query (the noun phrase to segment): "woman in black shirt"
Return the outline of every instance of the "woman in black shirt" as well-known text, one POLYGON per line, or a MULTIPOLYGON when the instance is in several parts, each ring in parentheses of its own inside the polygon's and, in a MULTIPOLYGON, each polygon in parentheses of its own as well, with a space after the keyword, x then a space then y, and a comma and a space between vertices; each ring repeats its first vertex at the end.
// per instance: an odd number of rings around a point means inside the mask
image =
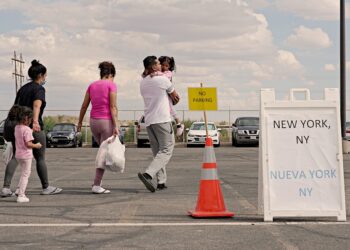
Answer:
MULTIPOLYGON (((46 83, 47 70, 45 66, 41 64, 36 60, 33 60, 29 69, 28 74, 32 81, 20 88, 16 96, 15 104, 33 109, 33 122, 31 126, 33 130, 34 143, 40 142, 43 146, 39 149, 33 149, 33 154, 36 161, 37 172, 41 182, 43 190, 40 194, 47 195, 60 193, 62 189, 57 187, 49 186, 47 168, 45 161, 46 137, 45 133, 43 130, 43 123, 42 116, 46 105, 45 94, 45 88, 42 86, 46 83)), ((12 178, 18 164, 15 158, 13 157, 6 167, 4 181, 4 185, 1 194, 2 197, 12 196, 12 192, 10 188, 12 178)))

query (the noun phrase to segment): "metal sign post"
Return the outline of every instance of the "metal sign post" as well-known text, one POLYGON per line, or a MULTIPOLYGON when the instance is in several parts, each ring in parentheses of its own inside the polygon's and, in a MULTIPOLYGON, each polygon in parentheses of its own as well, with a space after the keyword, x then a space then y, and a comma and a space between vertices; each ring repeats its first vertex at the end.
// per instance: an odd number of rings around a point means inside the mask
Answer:
MULTIPOLYGON (((203 110, 204 114, 205 127, 206 131, 206 138, 210 137, 209 136, 208 131, 208 125, 206 111, 205 109, 203 110)), ((203 84, 201 82, 200 87, 203 88, 203 84)), ((199 92, 202 93, 204 92, 199 92)))

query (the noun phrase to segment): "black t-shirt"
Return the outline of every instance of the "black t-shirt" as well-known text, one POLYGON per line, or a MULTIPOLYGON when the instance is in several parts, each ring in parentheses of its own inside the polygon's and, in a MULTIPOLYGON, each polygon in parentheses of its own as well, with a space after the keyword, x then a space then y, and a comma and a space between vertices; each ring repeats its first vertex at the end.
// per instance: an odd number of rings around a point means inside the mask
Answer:
POLYGON ((35 100, 41 100, 42 104, 40 108, 39 118, 38 119, 41 129, 43 129, 43 126, 42 115, 46 105, 45 96, 45 88, 42 86, 34 82, 29 82, 20 88, 16 96, 15 103, 21 106, 26 106, 32 109, 33 109, 33 105, 35 100))

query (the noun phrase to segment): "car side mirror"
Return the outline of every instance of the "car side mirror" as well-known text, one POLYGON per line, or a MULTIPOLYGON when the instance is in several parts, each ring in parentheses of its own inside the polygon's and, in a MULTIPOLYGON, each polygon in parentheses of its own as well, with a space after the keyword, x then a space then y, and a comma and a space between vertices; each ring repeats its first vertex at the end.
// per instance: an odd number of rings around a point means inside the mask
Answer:
POLYGON ((138 126, 139 124, 138 120, 137 122, 136 120, 134 123, 135 126, 138 126))
POLYGON ((236 127, 236 124, 234 123, 231 125, 234 127, 236 127))
POLYGON ((187 133, 189 130, 189 128, 186 128, 187 133))

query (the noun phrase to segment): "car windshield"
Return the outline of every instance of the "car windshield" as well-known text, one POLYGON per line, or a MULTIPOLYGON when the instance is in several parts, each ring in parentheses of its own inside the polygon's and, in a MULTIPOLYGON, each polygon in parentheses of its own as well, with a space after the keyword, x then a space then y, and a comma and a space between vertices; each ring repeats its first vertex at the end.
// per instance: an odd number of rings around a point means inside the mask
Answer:
POLYGON ((60 125, 55 125, 52 130, 53 131, 67 131, 74 132, 74 125, 64 124, 58 124, 60 125))
POLYGON ((239 126, 258 126, 259 124, 259 119, 257 118, 246 118, 242 119, 239 119, 236 125, 239 126))
MULTIPOLYGON (((205 130, 205 124, 199 123, 201 124, 192 124, 191 128, 189 129, 194 130, 205 130)), ((214 130, 216 129, 214 124, 208 124, 208 130, 214 130)))

